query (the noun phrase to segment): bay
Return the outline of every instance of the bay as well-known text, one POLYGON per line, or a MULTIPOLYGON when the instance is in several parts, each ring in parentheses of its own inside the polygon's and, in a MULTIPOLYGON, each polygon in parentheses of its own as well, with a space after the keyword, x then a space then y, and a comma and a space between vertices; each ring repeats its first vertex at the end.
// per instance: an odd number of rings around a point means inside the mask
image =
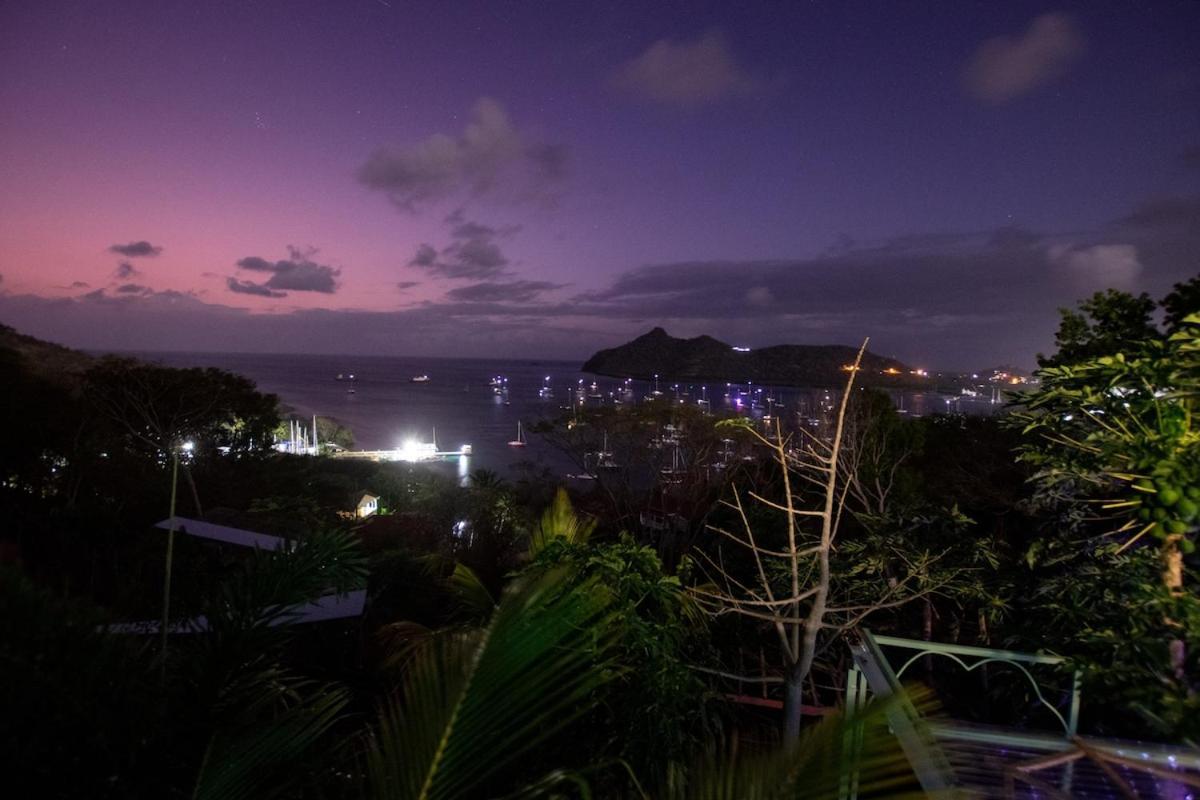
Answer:
MULTIPOLYGON (((513 360, 283 354, 140 352, 136 357, 174 367, 218 367, 250 378, 261 391, 275 393, 296 416, 309 419, 314 415, 333 417, 355 433, 356 449, 377 450, 398 448, 407 441, 436 442, 441 450, 456 450, 468 443, 473 455, 456 466, 461 474, 481 467, 512 476, 522 462, 563 475, 574 467, 567 457, 536 435, 529 435, 526 448, 510 447, 507 442, 516 438, 518 420, 528 427, 539 420, 562 415, 580 389, 588 404, 610 403, 628 385, 627 401, 640 402, 657 390, 667 399, 694 402, 706 397, 714 410, 728 409, 751 415, 763 413, 752 401, 770 399, 802 414, 819 407, 827 390, 803 388, 681 384, 623 380, 582 373, 577 362, 524 359, 513 360), (492 380, 502 379, 503 394, 495 393, 492 380), (412 382, 413 376, 428 375, 429 382, 412 382), (543 396, 542 388, 550 388, 550 397, 543 396)), ((992 413, 997 407, 985 401, 921 392, 892 392, 897 407, 914 416, 950 411, 978 414, 992 413)))

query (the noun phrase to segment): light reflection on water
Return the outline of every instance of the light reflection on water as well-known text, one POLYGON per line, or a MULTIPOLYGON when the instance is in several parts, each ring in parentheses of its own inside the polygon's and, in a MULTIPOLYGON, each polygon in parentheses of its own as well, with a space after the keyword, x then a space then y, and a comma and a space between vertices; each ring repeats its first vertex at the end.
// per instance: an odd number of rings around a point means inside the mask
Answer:
MULTIPOLYGON (((518 419, 528 426, 540 419, 559 415, 581 385, 589 404, 609 403, 628 385, 627 402, 641 402, 654 391, 654 382, 600 377, 579 372, 577 362, 414 358, 402 357, 255 354, 144 353, 139 356, 171 366, 211 366, 233 371, 252 379, 262 391, 274 393, 299 416, 332 416, 353 430, 359 449, 392 449, 407 440, 430 441, 435 436, 440 450, 455 450, 469 443, 474 452, 450 470, 461 479, 473 469, 485 468, 508 474, 515 463, 524 459, 563 473, 571 462, 535 435, 528 435, 528 446, 519 450, 506 444, 515 437, 518 419), (496 395, 490 383, 495 376, 506 376, 507 395, 496 395), (353 383, 335 380, 338 374, 357 376, 353 383), (427 374, 431 380, 414 384, 412 377, 427 374)), ((814 413, 824 399, 825 390, 747 386, 727 387, 725 383, 688 384, 659 380, 658 388, 664 398, 691 403, 706 398, 714 411, 737 407, 744 413, 761 416, 771 398, 791 410, 814 413)), ((955 411, 990 414, 997 408, 985 401, 919 392, 894 392, 893 397, 906 414, 919 415, 955 411)))

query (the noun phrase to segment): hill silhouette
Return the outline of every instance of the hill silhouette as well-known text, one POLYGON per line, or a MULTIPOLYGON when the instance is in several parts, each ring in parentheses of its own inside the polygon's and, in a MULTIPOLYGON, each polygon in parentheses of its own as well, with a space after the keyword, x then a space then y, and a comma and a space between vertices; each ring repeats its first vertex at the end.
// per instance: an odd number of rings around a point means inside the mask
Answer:
MULTIPOLYGON (((845 367, 853 362, 858 348, 840 345, 779 345, 746 351, 736 350, 730 345, 707 335, 686 339, 671 337, 662 327, 656 327, 647 333, 623 345, 597 352, 582 366, 583 371, 608 376, 648 379, 656 375, 668 379, 684 379, 799 386, 828 386, 843 383, 846 377, 845 367)), ((868 352, 864 353, 859 381, 864 384, 890 386, 912 386, 922 383, 905 363, 868 352)))

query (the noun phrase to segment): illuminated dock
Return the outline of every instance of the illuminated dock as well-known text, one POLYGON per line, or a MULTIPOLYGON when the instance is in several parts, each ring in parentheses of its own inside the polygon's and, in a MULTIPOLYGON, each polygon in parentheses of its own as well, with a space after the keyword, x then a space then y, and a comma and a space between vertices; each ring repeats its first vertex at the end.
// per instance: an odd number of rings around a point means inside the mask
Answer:
POLYGON ((444 461, 452 461, 471 456, 473 447, 467 443, 456 450, 438 450, 436 443, 406 442, 396 449, 382 450, 339 451, 331 455, 336 458, 348 458, 381 461, 406 462, 410 463, 444 461))

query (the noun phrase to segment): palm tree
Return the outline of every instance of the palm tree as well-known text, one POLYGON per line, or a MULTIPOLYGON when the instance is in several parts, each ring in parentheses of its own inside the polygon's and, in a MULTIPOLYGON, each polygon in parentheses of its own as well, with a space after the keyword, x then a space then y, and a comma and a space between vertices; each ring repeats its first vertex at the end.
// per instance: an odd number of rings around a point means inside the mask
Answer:
MULTIPOLYGON (((376 728, 367 738, 367 767, 369 795, 377 800, 441 800, 506 794, 514 788, 511 768, 569 723, 592 708, 597 689, 612 676, 611 648, 619 632, 606 590, 592 583, 567 588, 563 573, 553 573, 516 585, 503 597, 485 628, 435 639, 415 654, 398 695, 383 703, 376 728)), ((535 795, 575 776, 563 770, 552 770, 525 788, 535 795)))

